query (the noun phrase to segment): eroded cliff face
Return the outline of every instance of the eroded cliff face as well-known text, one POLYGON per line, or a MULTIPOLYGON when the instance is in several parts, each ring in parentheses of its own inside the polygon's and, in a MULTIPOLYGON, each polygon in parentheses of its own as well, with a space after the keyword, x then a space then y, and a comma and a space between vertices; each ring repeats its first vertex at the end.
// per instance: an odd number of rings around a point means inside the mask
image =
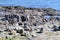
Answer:
MULTIPOLYGON (((0 7, 0 31, 1 31, 1 34, 0 35, 1 37, 6 37, 7 36, 7 37, 14 37, 14 36, 18 36, 19 35, 20 38, 22 36, 26 37, 25 39, 27 38, 27 39, 31 39, 31 40, 39 40, 42 39, 42 40, 49 40, 50 38, 51 40, 55 40, 55 38, 58 39, 58 37, 57 34, 60 35, 59 33, 60 33, 60 14, 59 13, 60 13, 59 11, 56 10, 51 8, 25 8, 25 7, 21 7, 21 6, 15 6, 15 7, 14 6, 2 6, 2 7, 0 7), (53 38, 51 38, 51 35, 53 38), (29 36, 27 37, 27 35, 29 36), (1 35, 2 35, 2 36, 1 35), (13 36, 12 35, 13 35, 13 36), (45 38, 44 37, 45 37, 45 38), (43 39, 44 38, 44 39, 43 39)), ((60 37, 60 36, 59 36, 60 37)))

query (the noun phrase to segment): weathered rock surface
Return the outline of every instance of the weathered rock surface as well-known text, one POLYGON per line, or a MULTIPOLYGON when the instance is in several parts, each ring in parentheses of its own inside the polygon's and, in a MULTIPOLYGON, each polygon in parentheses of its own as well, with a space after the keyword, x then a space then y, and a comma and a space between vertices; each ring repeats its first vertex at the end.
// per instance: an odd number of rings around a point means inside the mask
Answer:
POLYGON ((39 39, 44 40, 59 40, 60 38, 59 39, 60 35, 59 32, 60 34, 60 11, 58 10, 57 10, 50 8, 27 8, 19 6, 14 6, 16 7, 12 6, 5 6, 7 7, 4 6, 2 7, 0 7, 0 37, 5 37, 8 36, 8 37, 13 36, 11 37, 16 36, 24 36, 28 39, 35 40, 41 40, 39 39), (2 35, 3 36, 1 36, 1 35, 2 35))

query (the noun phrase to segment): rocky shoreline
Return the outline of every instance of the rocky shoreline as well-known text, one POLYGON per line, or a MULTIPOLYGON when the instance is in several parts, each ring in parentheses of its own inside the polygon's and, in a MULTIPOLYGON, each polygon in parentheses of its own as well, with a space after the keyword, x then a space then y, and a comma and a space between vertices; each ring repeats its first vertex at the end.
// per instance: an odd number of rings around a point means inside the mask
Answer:
MULTIPOLYGON (((3 6, 1 7, 0 8, 0 35, 1 39, 2 37, 7 39, 12 37, 23 37, 24 38, 25 36, 25 39, 21 39, 24 40, 41 40, 39 39, 46 40, 59 40, 60 38, 59 39, 60 35, 59 32, 60 34, 60 11, 58 10, 57 10, 50 8, 27 8, 19 6, 14 6, 16 7, 12 6, 3 6), (58 37, 58 35, 59 35, 59 36, 58 37)), ((12 38, 11 40, 13 40, 12 38)), ((9 39, 9 40, 10 40, 11 39, 9 39)), ((15 40, 15 39, 14 38, 14 40, 15 40)), ((19 39, 18 38, 18 40, 19 40, 19 39)))

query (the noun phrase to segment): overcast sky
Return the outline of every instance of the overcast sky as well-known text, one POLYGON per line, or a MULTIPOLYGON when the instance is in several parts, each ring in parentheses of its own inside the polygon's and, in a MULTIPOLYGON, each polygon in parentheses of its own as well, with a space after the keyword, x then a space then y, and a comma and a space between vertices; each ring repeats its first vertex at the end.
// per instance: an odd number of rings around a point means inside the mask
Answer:
POLYGON ((59 10, 60 10, 60 0, 0 0, 0 5, 3 6, 1 5, 6 6, 11 6, 9 5, 14 6, 22 6, 29 7, 42 8, 53 8, 59 10))

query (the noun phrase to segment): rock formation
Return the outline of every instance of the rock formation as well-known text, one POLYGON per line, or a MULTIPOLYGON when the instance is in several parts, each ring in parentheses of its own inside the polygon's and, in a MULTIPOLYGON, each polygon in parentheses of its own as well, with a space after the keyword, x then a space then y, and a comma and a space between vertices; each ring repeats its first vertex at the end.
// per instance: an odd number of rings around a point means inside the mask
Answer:
MULTIPOLYGON (((42 40, 50 40, 48 38, 53 35, 52 34, 55 34, 55 37, 57 34, 60 35, 59 33, 53 33, 59 31, 60 32, 60 11, 59 10, 56 10, 51 8, 25 8, 25 7, 21 7, 21 6, 2 6, 0 7, 0 32, 1 34, 0 34, 0 37, 5 37, 8 36, 9 37, 10 36, 14 37, 14 36, 18 36, 19 35, 19 36, 25 36, 26 37, 28 33, 29 37, 27 37, 27 39, 31 39, 31 40, 39 40, 39 39, 42 39, 42 40), (47 38, 42 39, 43 37, 47 37, 47 38), (36 36, 36 39, 35 39, 36 36), (44 36, 44 35, 46 35, 44 36), (51 35, 49 36, 49 35, 51 35), (52 32, 52 33, 51 33, 52 32), (2 35, 2 36, 1 35, 2 35), (13 36, 12 35, 13 35, 13 36), (48 37, 47 36, 48 36, 48 37)), ((56 40, 52 38, 52 40, 56 40)), ((51 39, 51 38, 50 38, 51 39)), ((57 39, 58 40, 58 39, 57 39)))

